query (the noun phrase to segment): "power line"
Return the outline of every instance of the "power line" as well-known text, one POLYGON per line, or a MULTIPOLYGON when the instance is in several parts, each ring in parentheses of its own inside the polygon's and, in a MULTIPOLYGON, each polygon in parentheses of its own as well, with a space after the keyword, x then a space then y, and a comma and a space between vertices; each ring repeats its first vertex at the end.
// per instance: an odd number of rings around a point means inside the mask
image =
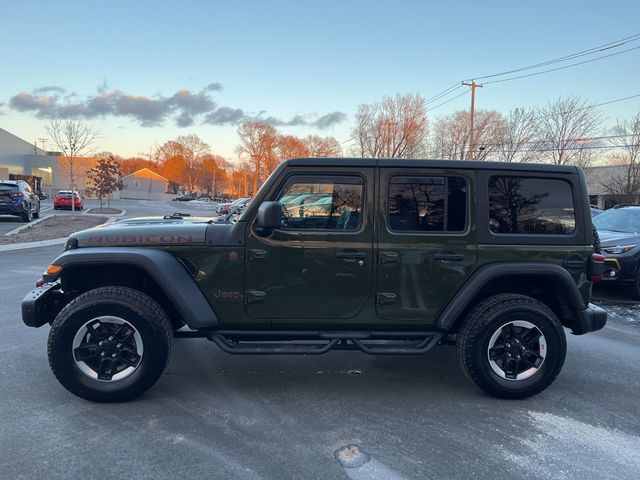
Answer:
POLYGON ((629 52, 635 50, 640 49, 640 46, 636 46, 628 49, 606 55, 583 61, 546 70, 529 74, 511 77, 504 79, 490 81, 484 83, 489 84, 500 83, 539 75, 572 67, 588 63, 607 58, 629 52))
POLYGON ((470 93, 469 89, 464 91, 464 92, 453 97, 448 100, 441 103, 433 107, 428 107, 427 110, 428 112, 433 110, 450 102, 464 95, 466 95, 470 93))
POLYGON ((494 74, 478 77, 473 77, 477 80, 487 79, 527 70, 539 68, 557 63, 559 63, 599 52, 619 47, 628 43, 640 40, 640 33, 638 33, 622 39, 610 42, 582 51, 554 59, 523 67, 518 68, 494 74))
POLYGON ((426 105, 435 101, 458 89, 462 87, 461 83, 457 81, 457 83, 448 88, 444 90, 440 93, 436 95, 425 100, 425 105, 426 105))

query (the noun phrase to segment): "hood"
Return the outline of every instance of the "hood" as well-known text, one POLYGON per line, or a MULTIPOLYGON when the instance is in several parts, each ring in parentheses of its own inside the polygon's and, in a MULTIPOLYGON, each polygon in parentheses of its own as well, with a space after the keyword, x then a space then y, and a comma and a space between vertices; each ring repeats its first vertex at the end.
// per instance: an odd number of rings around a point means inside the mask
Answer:
POLYGON ((598 233, 600 238, 601 247, 623 246, 628 245, 636 245, 640 244, 640 235, 635 233, 628 233, 606 230, 602 230, 598 229, 598 233))
POLYGON ((212 219, 207 217, 188 217, 167 216, 163 217, 143 217, 127 219, 81 231, 70 236, 68 242, 77 242, 77 247, 131 246, 167 246, 178 245, 182 246, 199 245, 205 245, 206 231, 212 219))

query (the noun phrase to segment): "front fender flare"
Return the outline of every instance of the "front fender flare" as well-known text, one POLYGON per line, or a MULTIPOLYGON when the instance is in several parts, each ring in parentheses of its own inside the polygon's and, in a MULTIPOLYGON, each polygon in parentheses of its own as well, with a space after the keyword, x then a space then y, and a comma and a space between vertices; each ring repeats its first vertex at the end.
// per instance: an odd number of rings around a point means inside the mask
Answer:
MULTIPOLYGON (((74 266, 94 266, 98 268, 102 265, 126 265, 138 267, 145 271, 159 286, 166 297, 174 306, 184 322, 192 329, 202 329, 214 327, 218 324, 218 318, 193 278, 182 264, 171 254, 163 250, 147 248, 123 247, 93 247, 69 250, 60 255, 53 263, 62 267, 60 274, 64 275, 65 269, 74 266)), ((58 278, 45 275, 45 281, 54 281, 58 278)))

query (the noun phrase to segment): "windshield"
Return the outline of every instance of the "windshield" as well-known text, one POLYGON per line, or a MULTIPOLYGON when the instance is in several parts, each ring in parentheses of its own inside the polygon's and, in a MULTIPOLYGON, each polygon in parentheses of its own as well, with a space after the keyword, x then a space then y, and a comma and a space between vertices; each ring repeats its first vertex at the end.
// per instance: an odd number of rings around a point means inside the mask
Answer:
POLYGON ((592 221, 598 230, 606 230, 625 233, 636 233, 640 232, 640 209, 620 208, 622 209, 610 209, 594 217, 592 221))

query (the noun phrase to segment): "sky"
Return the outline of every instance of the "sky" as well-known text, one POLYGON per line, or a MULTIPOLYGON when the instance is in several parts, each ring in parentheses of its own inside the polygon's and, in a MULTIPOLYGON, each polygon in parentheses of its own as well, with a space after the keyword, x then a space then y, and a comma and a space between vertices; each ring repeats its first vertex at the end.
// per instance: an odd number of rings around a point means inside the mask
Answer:
MULTIPOLYGON (((149 153, 152 148, 179 135, 196 134, 211 146, 213 153, 233 160, 238 142, 237 127, 240 121, 255 117, 275 125, 282 133, 304 136, 309 134, 332 135, 349 148, 355 113, 360 104, 380 101, 386 95, 416 93, 430 98, 462 80, 479 77, 560 57, 640 33, 640 1, 426 1, 324 0, 315 2, 274 0, 252 1, 126 1, 94 2, 65 0, 57 2, 2 2, 0 74, 0 127, 28 141, 47 137, 46 126, 52 118, 78 118, 101 132, 95 151, 110 151, 125 157, 149 153)), ((601 60, 543 75, 487 85, 476 93, 476 108, 508 112, 511 108, 541 106, 564 95, 580 94, 592 104, 640 94, 640 49, 601 60)), ((640 97, 600 107, 606 128, 640 111, 640 97)), ((469 95, 464 95, 428 112, 431 122, 443 115, 469 108, 469 95)), ((627 47, 640 46, 640 40, 627 47)))

